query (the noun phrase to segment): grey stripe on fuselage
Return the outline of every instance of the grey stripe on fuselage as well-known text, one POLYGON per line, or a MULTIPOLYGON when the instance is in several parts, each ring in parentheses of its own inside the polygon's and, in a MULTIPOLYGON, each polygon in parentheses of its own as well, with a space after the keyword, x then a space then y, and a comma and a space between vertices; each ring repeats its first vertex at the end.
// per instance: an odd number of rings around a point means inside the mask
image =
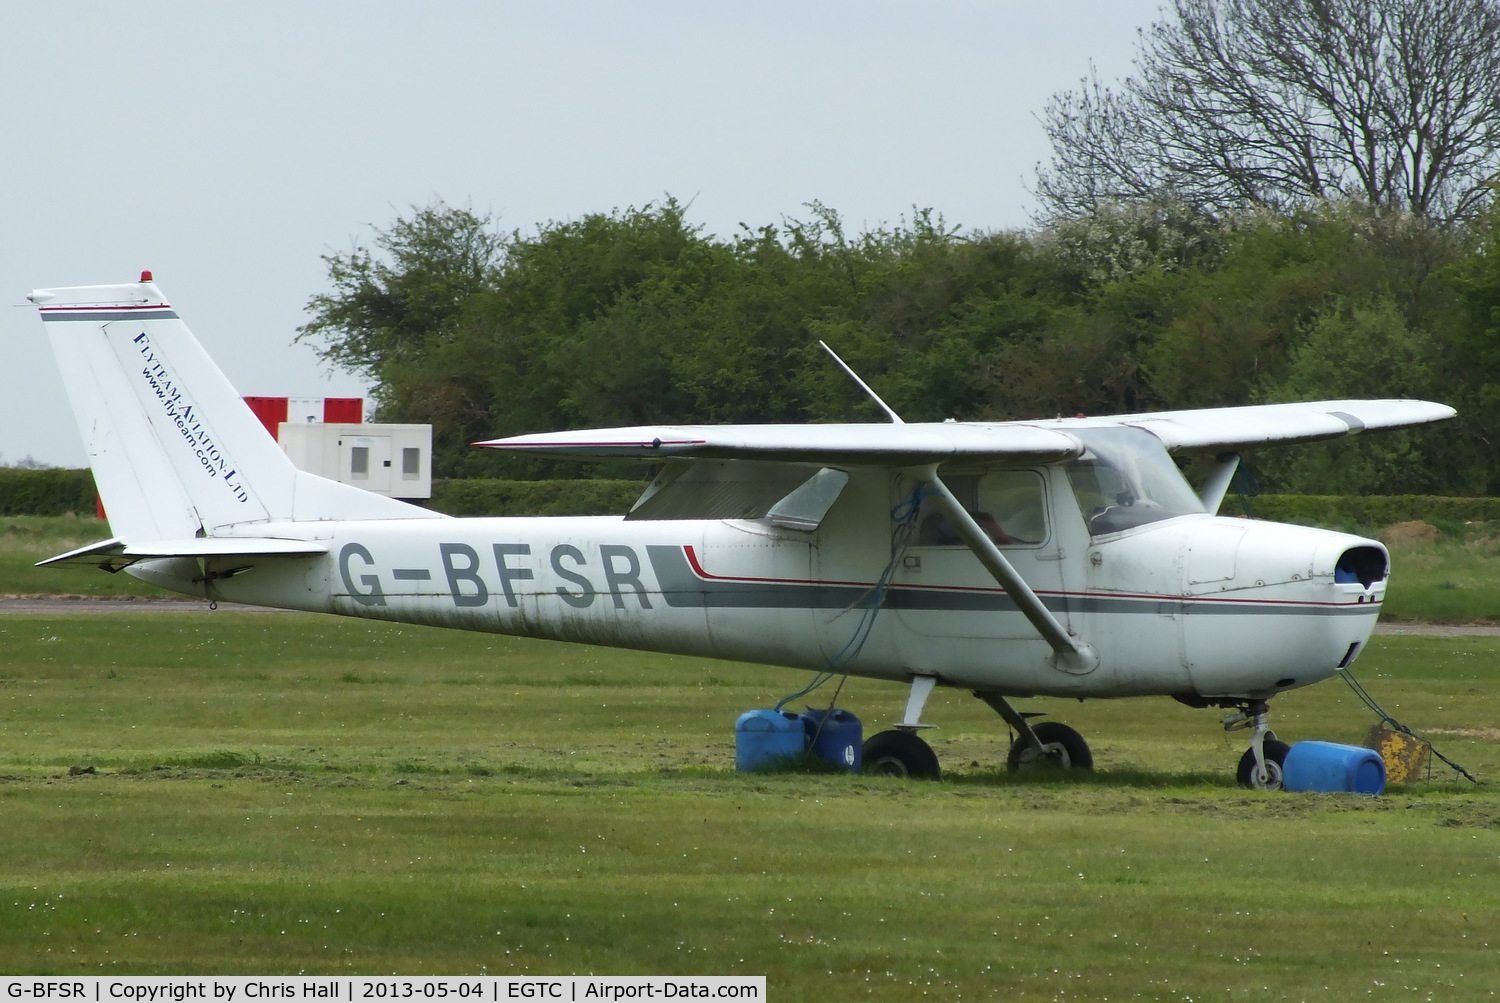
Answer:
MULTIPOLYGON (((666 605, 679 608, 725 608, 844 609, 865 607, 875 600, 876 586, 809 583, 750 582, 704 579, 695 574, 681 546, 647 545, 647 552, 666 605)), ((1038 596, 1051 612, 1064 615, 1081 613, 1237 616, 1271 615, 1320 616, 1370 615, 1372 604, 1334 605, 1193 600, 1165 597, 1085 596, 1042 594, 1038 596)), ((965 612, 1019 612, 1013 599, 1001 590, 953 590, 886 586, 882 608, 915 611, 965 612)))

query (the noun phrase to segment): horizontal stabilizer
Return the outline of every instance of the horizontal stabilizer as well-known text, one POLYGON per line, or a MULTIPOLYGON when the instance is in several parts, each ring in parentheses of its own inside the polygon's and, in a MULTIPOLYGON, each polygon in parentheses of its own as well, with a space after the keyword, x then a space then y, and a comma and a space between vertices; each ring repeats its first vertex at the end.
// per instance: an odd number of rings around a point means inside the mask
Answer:
POLYGON ((111 561, 124 552, 125 544, 117 538, 113 538, 83 547, 36 563, 35 567, 52 566, 85 566, 111 568, 111 561))
POLYGON ((141 560, 179 557, 196 558, 222 557, 315 556, 328 553, 328 545, 320 543, 270 538, 193 538, 188 539, 127 544, 118 539, 105 540, 37 563, 37 567, 66 565, 99 567, 114 571, 141 560))

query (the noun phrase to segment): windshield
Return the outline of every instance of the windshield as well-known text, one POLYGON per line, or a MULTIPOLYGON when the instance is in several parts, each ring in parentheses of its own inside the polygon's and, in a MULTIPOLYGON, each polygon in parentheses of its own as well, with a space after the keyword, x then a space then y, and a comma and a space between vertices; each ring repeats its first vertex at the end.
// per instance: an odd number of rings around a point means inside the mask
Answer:
POLYGON ((1099 536, 1186 514, 1205 512, 1203 505, 1176 466, 1160 441, 1144 430, 1121 426, 1073 430, 1086 447, 1084 454, 1066 466, 1069 479, 1091 535, 1099 536))

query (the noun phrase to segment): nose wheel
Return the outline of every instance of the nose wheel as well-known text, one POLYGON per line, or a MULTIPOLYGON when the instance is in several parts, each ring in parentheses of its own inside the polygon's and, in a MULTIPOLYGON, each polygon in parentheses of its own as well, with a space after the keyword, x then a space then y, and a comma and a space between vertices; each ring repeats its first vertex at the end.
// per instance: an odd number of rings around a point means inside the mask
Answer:
POLYGON ((1251 701, 1241 705, 1239 711, 1223 720, 1226 731, 1253 729, 1249 748, 1240 759, 1237 770, 1237 780, 1240 786, 1260 790, 1282 790, 1283 765, 1291 746, 1278 740, 1268 725, 1268 704, 1264 701, 1251 701))
POLYGON ((1237 780, 1241 787, 1262 790, 1281 790, 1284 763, 1290 748, 1288 744, 1272 738, 1268 738, 1262 742, 1263 766, 1264 774, 1258 773, 1254 749, 1248 749, 1241 758, 1237 770, 1237 780))

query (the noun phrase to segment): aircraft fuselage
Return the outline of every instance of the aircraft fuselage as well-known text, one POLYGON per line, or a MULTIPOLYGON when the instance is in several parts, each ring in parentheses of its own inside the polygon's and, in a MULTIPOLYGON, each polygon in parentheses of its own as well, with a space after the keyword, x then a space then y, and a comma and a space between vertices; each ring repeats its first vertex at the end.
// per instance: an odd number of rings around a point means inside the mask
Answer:
MULTIPOLYGON (((902 681, 929 674, 948 684, 1006 694, 1111 697, 1159 693, 1264 697, 1325 678, 1351 659, 1373 631, 1386 583, 1335 582, 1335 564, 1349 548, 1381 545, 1337 532, 1193 514, 1091 540, 1068 495, 1054 491, 1049 533, 1038 544, 1005 548, 1020 574, 1072 634, 1089 639, 1101 656, 1097 669, 1075 673, 1056 668, 1050 649, 966 548, 909 543, 897 553, 887 585, 879 584, 892 548, 847 546, 849 539, 881 540, 890 537, 888 491, 849 491, 814 534, 781 529, 751 520, 629 520, 617 517, 494 518, 326 523, 326 557, 265 559, 245 573, 213 581, 207 595, 218 599, 420 624, 817 669, 839 656, 859 634, 868 607, 879 602, 867 635, 844 666, 852 674, 902 681)), ((147 580, 199 594, 170 563, 146 562, 130 570, 147 580)), ((258 534, 309 533, 303 524, 255 527, 258 534)), ((209 572, 232 570, 228 559, 215 559, 209 572)))

